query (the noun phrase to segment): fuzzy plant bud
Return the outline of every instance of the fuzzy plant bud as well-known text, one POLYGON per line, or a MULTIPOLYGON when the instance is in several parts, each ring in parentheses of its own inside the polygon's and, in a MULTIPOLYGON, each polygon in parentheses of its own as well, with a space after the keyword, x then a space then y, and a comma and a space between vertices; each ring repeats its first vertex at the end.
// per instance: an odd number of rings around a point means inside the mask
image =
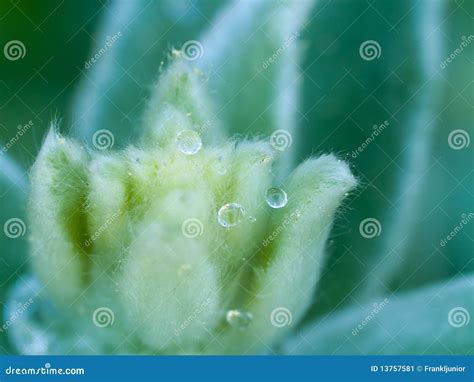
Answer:
POLYGON ((225 125, 209 95, 207 79, 202 71, 177 54, 154 90, 143 119, 142 136, 134 144, 119 150, 108 150, 97 144, 90 145, 59 135, 53 125, 31 171, 31 192, 29 204, 29 218, 32 266, 40 284, 37 299, 47 301, 40 315, 43 321, 24 315, 14 334, 20 337, 39 335, 46 326, 50 337, 40 350, 23 347, 20 351, 42 353, 225 354, 266 352, 296 326, 311 303, 324 260, 325 245, 337 210, 345 196, 357 184, 347 165, 331 154, 308 159, 286 176, 281 170, 288 158, 283 153, 280 138, 265 133, 258 138, 227 138, 225 125), (81 342, 74 338, 74 333, 81 333, 81 342))

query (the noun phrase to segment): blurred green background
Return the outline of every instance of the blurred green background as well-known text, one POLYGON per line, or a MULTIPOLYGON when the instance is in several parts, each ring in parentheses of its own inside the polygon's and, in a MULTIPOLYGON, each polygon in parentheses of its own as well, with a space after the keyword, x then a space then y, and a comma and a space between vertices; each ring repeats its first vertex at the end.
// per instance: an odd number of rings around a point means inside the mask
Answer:
MULTIPOLYGON (((442 64, 474 31, 474 1, 409 1, 322 0, 318 2, 299 38, 303 48, 300 80, 302 92, 296 141, 299 160, 321 153, 333 152, 349 162, 361 185, 355 194, 350 196, 336 222, 323 274, 309 319, 374 296, 411 289, 439 280, 445 280, 473 273, 474 223, 469 224, 444 247, 440 243, 462 219, 462 215, 473 212, 473 143, 459 150, 449 147, 448 136, 453 130, 463 129, 469 139, 473 137, 474 115, 474 43, 470 43, 443 69, 442 64), (381 234, 371 240, 359 234, 359 224, 366 218, 376 218, 382 226, 381 234), (358 49, 367 40, 376 40, 381 47, 380 58, 364 61, 358 49), (350 154, 370 136, 374 126, 388 120, 389 126, 355 158, 350 154), (440 13, 434 17, 437 29, 424 28, 424 16, 438 8, 440 13)), ((6 153, 27 171, 34 160, 51 119, 60 118, 62 131, 78 135, 77 131, 91 124, 114 131, 117 147, 122 147, 133 139, 151 88, 171 48, 198 37, 213 25, 213 19, 226 1, 142 1, 142 10, 131 19, 124 6, 119 14, 115 2, 31 1, 4 1, 0 3, 0 47, 12 40, 20 40, 26 48, 25 57, 12 61, 0 55, 0 140, 4 146, 30 119, 34 124, 6 153), (119 31, 124 36, 88 70, 84 65, 105 43, 108 36, 119 31)), ((26 269, 27 240, 25 236, 17 241, 2 237, 1 299, 3 304, 7 287, 26 269)), ((2 203, 2 218, 24 215, 24 198, 18 194, 18 204, 2 203)), ((4 341, 4 351, 10 351, 4 341)))

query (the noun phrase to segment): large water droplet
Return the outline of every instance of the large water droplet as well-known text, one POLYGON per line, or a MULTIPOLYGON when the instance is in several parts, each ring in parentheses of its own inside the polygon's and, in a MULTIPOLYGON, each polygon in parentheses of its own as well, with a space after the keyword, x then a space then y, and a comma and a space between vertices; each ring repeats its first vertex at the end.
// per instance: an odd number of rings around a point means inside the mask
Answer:
POLYGON ((179 150, 183 153, 187 155, 193 155, 200 151, 202 147, 202 143, 201 139, 199 135, 196 131, 190 130, 185 130, 180 132, 179 132, 176 138, 176 143, 179 150))
POLYGON ((268 205, 272 208, 278 209, 279 208, 285 207, 288 201, 288 199, 287 195, 285 191, 281 189, 276 187, 272 187, 267 190, 265 198, 268 205))
POLYGON ((240 328, 244 328, 248 326, 253 318, 251 313, 240 310, 229 310, 226 314, 226 321, 233 327, 240 328))
POLYGON ((240 223, 245 215, 245 210, 240 204, 236 203, 228 203, 221 207, 218 212, 218 221, 220 225, 226 228, 234 227, 240 223))

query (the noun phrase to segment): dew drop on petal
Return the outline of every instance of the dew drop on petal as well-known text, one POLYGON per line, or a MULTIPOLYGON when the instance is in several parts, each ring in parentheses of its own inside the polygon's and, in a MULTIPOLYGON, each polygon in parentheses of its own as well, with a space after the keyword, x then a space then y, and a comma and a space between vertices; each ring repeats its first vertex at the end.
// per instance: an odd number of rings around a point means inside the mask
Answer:
POLYGON ((221 164, 217 164, 219 165, 216 165, 216 170, 217 174, 223 176, 221 175, 225 175, 227 172, 227 170, 225 166, 221 164))
POLYGON ((240 310, 229 310, 226 314, 226 321, 233 327, 238 328, 240 329, 245 328, 249 325, 252 320, 252 314, 248 312, 240 310))
POLYGON ((227 228, 233 227, 237 225, 241 222, 245 215, 245 210, 240 204, 236 203, 227 203, 219 209, 217 216, 219 224, 224 227, 227 228))
POLYGON ((251 222, 253 222, 251 223, 256 222, 257 219, 255 217, 251 216, 249 216, 250 223, 251 222))
POLYGON ((176 143, 179 150, 183 153, 187 155, 193 155, 200 151, 202 147, 202 143, 201 139, 199 135, 196 131, 190 130, 184 130, 179 132, 176 138, 176 143))
POLYGON ((274 187, 267 189, 265 198, 268 205, 272 208, 278 209, 279 208, 285 207, 288 201, 287 193, 282 189, 275 187, 274 187))

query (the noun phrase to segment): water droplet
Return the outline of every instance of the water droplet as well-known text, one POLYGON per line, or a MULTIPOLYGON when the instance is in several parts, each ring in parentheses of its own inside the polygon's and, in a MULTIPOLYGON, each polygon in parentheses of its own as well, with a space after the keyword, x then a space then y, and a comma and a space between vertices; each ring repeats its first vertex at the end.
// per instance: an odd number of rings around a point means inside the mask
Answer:
POLYGON ((243 328, 247 327, 250 323, 252 319, 252 315, 251 313, 239 310, 229 310, 226 314, 226 320, 231 326, 242 329, 243 328))
POLYGON ((268 205, 272 208, 278 209, 286 206, 288 199, 287 195, 285 191, 281 189, 276 187, 272 187, 267 190, 265 198, 268 205))
POLYGON ((217 164, 215 168, 218 175, 222 175, 221 176, 226 174, 227 172, 227 171, 226 167, 222 164, 218 163, 220 164, 217 164))
POLYGON ((190 273, 191 269, 192 269, 191 264, 184 264, 179 267, 177 272, 179 278, 182 278, 190 273))
POLYGON ((251 216, 249 216, 250 223, 251 222, 253 222, 251 223, 256 222, 257 219, 255 217, 251 216))
POLYGON ((200 137, 198 133, 192 130, 185 130, 178 133, 176 139, 176 143, 179 150, 183 153, 187 155, 193 155, 200 151, 202 147, 202 142, 200 137))
POLYGON ((245 215, 245 210, 240 204, 236 203, 227 203, 219 209, 218 214, 218 221, 220 225, 226 228, 234 227, 239 224, 245 215))

